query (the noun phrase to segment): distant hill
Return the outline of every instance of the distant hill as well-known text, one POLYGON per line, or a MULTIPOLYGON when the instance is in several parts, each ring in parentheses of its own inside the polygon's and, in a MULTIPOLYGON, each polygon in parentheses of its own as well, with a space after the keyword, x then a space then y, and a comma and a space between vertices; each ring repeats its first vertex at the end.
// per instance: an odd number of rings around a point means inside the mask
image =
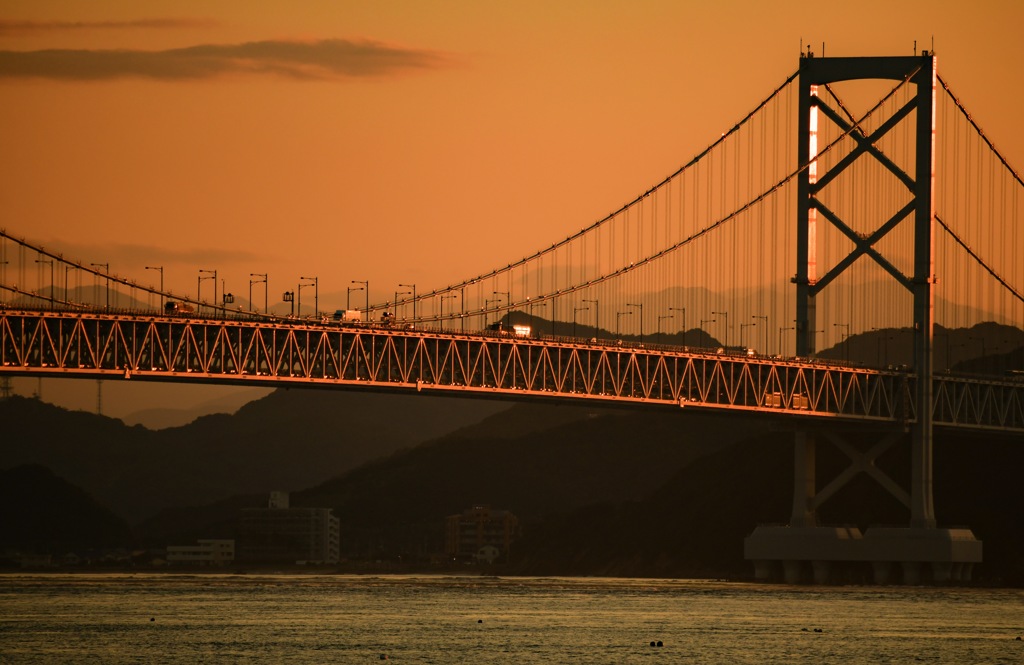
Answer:
POLYGON ((234 415, 221 414, 204 417, 188 425, 154 432, 140 426, 128 427, 118 420, 83 412, 70 412, 30 398, 14 397, 0 401, 0 419, 4 424, 4 435, 0 442, 0 467, 39 463, 94 495, 100 502, 134 524, 170 506, 203 505, 235 495, 277 489, 301 489, 324 481, 371 460, 434 438, 509 407, 500 402, 413 395, 386 395, 346 391, 292 389, 279 391, 244 406, 234 415))
MULTIPOLYGON (((315 487, 292 494, 292 505, 331 506, 342 522, 342 556, 356 561, 419 562, 443 549, 444 518, 479 503, 511 511, 520 518, 524 535, 513 547, 512 561, 501 570, 509 574, 701 577, 750 577, 752 566, 742 558, 743 539, 759 524, 788 522, 792 503, 793 433, 758 420, 699 415, 681 410, 639 412, 544 404, 522 404, 432 442, 379 459, 315 487)), ((1024 530, 1019 528, 1017 476, 1024 465, 1024 446, 1018 437, 952 435, 941 431, 936 438, 935 503, 940 526, 968 525, 985 544, 985 559, 975 578, 992 583, 1024 585, 1024 530)), ((139 526, 139 534, 154 543, 233 535, 240 506, 266 504, 266 494, 253 494, 202 508, 169 511, 139 526)), ((822 524, 907 524, 907 510, 863 473, 819 509, 822 524)), ((846 467, 846 457, 824 441, 818 448, 818 487, 822 487, 846 467)), ((876 460, 879 467, 906 487, 909 464, 906 447, 897 447, 876 460)))
MULTIPOLYGON (((752 565, 743 559, 743 539, 760 523, 787 523, 791 509, 792 496, 793 434, 777 432, 757 435, 686 465, 648 497, 636 502, 611 502, 585 507, 569 515, 531 525, 515 549, 510 573, 534 575, 588 575, 674 577, 751 577, 752 565)), ((937 436, 934 474, 936 515, 940 526, 968 526, 984 544, 984 563, 975 570, 975 580, 996 584, 1024 586, 1024 537, 1020 517, 1019 474, 1024 465, 1024 442, 1010 437, 957 436, 941 433, 937 436)), ((864 529, 874 524, 907 525, 910 513, 871 479, 862 474, 818 510, 821 524, 855 524, 864 529)), ((818 446, 818 487, 822 487, 846 466, 841 454, 828 444, 818 446)), ((879 461, 900 483, 907 483, 907 450, 896 450, 879 461)))
POLYGON ((250 390, 245 390, 231 393, 219 398, 207 401, 189 408, 162 407, 141 409, 125 415, 120 419, 128 426, 139 424, 153 430, 185 426, 200 417, 220 413, 234 414, 244 405, 254 400, 250 390))
POLYGON ((127 547, 132 544, 133 536, 127 523, 102 506, 86 492, 38 465, 24 465, 0 471, 0 548, 0 552, 14 550, 31 553, 54 553, 61 554, 85 549, 127 547))
MULTIPOLYGON (((683 416, 678 409, 648 412, 556 404, 524 403, 426 444, 379 459, 312 488, 292 494, 292 505, 331 506, 344 525, 343 547, 349 557, 365 556, 368 547, 394 554, 405 552, 432 553, 443 549, 443 518, 479 503, 509 509, 525 520, 540 520, 595 503, 638 500, 650 494, 687 463, 753 432, 760 425, 719 416, 683 416)), ((140 526, 140 533, 151 540, 212 536, 232 530, 238 502, 223 502, 204 511, 170 510, 140 526)), ((267 496, 248 497, 251 505, 264 505, 267 496)))

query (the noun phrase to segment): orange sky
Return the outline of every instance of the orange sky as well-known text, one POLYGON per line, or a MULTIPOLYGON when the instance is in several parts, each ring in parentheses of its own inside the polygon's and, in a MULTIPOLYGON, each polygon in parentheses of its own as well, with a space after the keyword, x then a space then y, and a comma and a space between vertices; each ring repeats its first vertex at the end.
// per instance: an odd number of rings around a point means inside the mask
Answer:
POLYGON ((741 1, 519 2, 249 2, 81 0, 6 1, 0 9, 0 226, 87 262, 108 262, 117 274, 157 281, 144 265, 163 265, 169 288, 194 294, 198 269, 217 269, 229 291, 246 295, 250 272, 269 272, 271 303, 303 275, 318 275, 322 304, 355 280, 370 280, 375 300, 385 300, 403 281, 427 290, 503 265, 591 223, 667 175, 726 130, 796 69, 801 39, 829 55, 908 55, 935 42, 940 71, 1015 168, 1024 169, 1024 134, 1020 130, 1024 4, 1012 0, 831 3, 741 1))

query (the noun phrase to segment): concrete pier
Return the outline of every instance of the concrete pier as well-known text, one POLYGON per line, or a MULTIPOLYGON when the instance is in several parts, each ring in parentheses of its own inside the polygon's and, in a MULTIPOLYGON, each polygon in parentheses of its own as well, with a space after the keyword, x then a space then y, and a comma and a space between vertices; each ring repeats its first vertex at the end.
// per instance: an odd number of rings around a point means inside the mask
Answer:
POLYGON ((837 583, 841 577, 837 573, 853 566, 864 568, 870 565, 870 573, 875 584, 908 584, 970 582, 973 565, 982 561, 982 544, 969 529, 873 527, 862 533, 857 527, 808 527, 764 526, 756 528, 744 543, 745 558, 754 562, 756 579, 760 581, 776 581, 780 579, 791 584, 813 582, 817 584, 837 583))

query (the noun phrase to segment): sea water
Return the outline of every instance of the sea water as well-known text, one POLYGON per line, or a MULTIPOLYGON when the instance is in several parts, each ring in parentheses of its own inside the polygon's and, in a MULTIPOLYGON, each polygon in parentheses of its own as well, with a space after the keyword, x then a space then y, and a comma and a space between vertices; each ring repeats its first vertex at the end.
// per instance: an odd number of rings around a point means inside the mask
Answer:
POLYGON ((389 661, 412 663, 1024 663, 1024 594, 1023 590, 919 587, 801 587, 690 580, 563 578, 505 578, 470 576, 403 576, 128 574, 118 575, 0 574, 0 663, 352 663, 389 661))

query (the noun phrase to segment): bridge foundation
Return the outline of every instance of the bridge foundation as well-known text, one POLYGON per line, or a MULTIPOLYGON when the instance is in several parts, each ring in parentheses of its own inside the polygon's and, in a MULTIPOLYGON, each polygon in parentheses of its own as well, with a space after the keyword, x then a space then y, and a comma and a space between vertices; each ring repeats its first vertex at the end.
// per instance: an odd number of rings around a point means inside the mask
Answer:
POLYGON ((760 526, 744 541, 744 557, 753 562, 757 581, 768 582, 831 584, 846 581, 868 581, 877 584, 909 584, 970 582, 974 564, 982 561, 982 544, 969 529, 955 528, 872 527, 863 532, 855 527, 815 527, 760 526))

